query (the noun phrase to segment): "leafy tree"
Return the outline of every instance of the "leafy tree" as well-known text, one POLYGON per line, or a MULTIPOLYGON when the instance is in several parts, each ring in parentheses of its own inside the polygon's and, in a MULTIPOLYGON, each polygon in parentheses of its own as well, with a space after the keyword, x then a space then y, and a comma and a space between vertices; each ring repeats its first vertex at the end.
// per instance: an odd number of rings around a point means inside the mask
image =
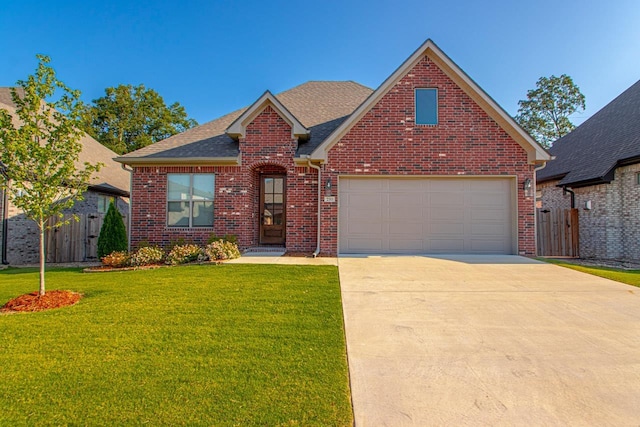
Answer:
POLYGON ((152 89, 148 89, 143 85, 134 86, 130 85, 121 85, 105 89, 105 96, 92 101, 93 105, 87 107, 84 116, 84 130, 104 145, 119 154, 127 153, 133 151, 169 137, 197 125, 196 121, 187 117, 186 109, 177 102, 167 106, 161 96, 152 89))
POLYGON ((54 227, 58 227, 70 221, 62 221, 62 211, 72 207, 76 200, 81 200, 92 174, 100 169, 101 164, 84 163, 84 168, 80 170, 78 161, 82 146, 79 141, 83 133, 80 129, 82 105, 79 100, 80 92, 69 88, 57 78, 54 69, 49 66, 50 58, 43 55, 37 55, 39 63, 34 74, 17 82, 18 89, 12 89, 12 96, 15 107, 15 118, 8 110, 0 109, 0 160, 4 168, 0 184, 7 192, 12 203, 24 212, 27 217, 35 222, 39 231, 40 280, 39 295, 45 295, 45 265, 46 257, 44 240, 49 218, 58 217, 54 227))
POLYGON ((569 116, 578 111, 585 111, 585 98, 573 81, 568 75, 563 74, 559 77, 553 76, 547 77, 541 77, 536 84, 536 89, 527 91, 527 99, 519 101, 518 115, 514 118, 527 132, 545 147, 550 147, 553 142, 575 128, 574 124, 569 120, 569 116))
POLYGON ((102 226, 100 232, 97 245, 97 252, 99 259, 116 251, 126 251, 128 247, 128 243, 125 224, 124 223, 122 217, 116 208, 114 202, 111 202, 108 209, 102 226))

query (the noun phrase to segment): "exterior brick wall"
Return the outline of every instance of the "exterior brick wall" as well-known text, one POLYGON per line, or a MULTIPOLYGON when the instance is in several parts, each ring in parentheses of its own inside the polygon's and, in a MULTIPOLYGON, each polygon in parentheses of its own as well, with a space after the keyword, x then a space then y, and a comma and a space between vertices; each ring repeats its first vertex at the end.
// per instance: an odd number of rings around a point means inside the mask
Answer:
MULTIPOLYGON (((21 210, 16 207, 9 201, 7 208, 8 217, 7 238, 7 261, 13 265, 18 265, 35 263, 39 263, 39 233, 36 224, 25 216, 21 210)), ((64 212, 77 214, 94 213, 98 212, 98 196, 107 194, 89 191, 84 194, 84 200, 77 202, 72 208, 64 212)), ((118 197, 116 204, 121 213, 128 214, 129 210, 128 200, 118 197)))
MULTIPOLYGON (((332 196, 338 196, 338 175, 461 176, 517 176, 517 197, 518 253, 529 256, 535 255, 534 198, 525 196, 522 190, 524 179, 533 179, 533 166, 528 164, 527 153, 430 60, 425 58, 407 74, 330 150, 328 163, 322 167, 322 182, 318 182, 317 171, 312 168, 296 166, 293 161, 298 142, 291 136, 291 126, 269 105, 246 126, 245 137, 239 140, 242 163, 238 166, 135 167, 133 175, 132 242, 134 247, 142 241, 167 246, 173 241, 183 239, 201 244, 211 235, 236 234, 241 249, 259 244, 259 184, 261 175, 276 173, 286 175, 286 248, 290 251, 310 252, 316 248, 318 186, 331 179, 333 185, 332 196), (166 209, 167 173, 212 173, 216 174, 213 227, 194 229, 167 227, 166 209), (414 124, 414 88, 438 88, 439 122, 437 126, 418 126, 414 124)), ((321 202, 321 255, 335 255, 337 251, 337 202, 321 202)), ((327 195, 323 185, 321 197, 327 195)))
POLYGON ((135 167, 133 175, 132 234, 132 244, 134 248, 142 242, 168 247, 174 242, 182 240, 203 245, 211 234, 221 236, 227 234, 237 235, 239 247, 244 248, 259 245, 259 194, 260 176, 264 174, 283 174, 286 178, 286 249, 295 252, 307 252, 315 249, 317 222, 317 171, 306 167, 296 167, 293 162, 297 142, 292 138, 290 126, 269 105, 247 126, 245 138, 239 140, 243 163, 239 166, 223 166, 135 167), (195 228, 167 227, 167 177, 167 173, 215 173, 214 227, 195 228))
MULTIPOLYGON (((640 261, 640 187, 636 183, 636 174, 640 172, 640 164, 636 164, 617 168, 612 182, 608 184, 602 184, 574 189, 576 206, 579 210, 580 240, 580 257, 585 258, 591 258, 630 261, 640 261), (586 211, 585 206, 587 201, 591 201, 591 209, 586 211)), ((542 192, 542 208, 570 208, 570 198, 568 194, 563 196, 563 190, 557 186, 558 181, 551 181, 537 185, 542 192)))
MULTIPOLYGON (((330 176, 335 186, 338 182, 337 176, 342 174, 357 175, 442 176, 482 175, 486 176, 517 175, 517 189, 518 253, 529 256, 535 256, 534 198, 523 195, 522 184, 526 178, 533 179, 533 166, 528 164, 526 151, 518 144, 462 90, 428 58, 424 58, 410 71, 330 150, 328 162, 323 180, 330 176), (414 120, 415 114, 414 93, 415 88, 438 88, 438 124, 434 126, 415 125, 414 120)), ((334 255, 337 249, 337 203, 322 203, 322 235, 321 254, 334 255)))

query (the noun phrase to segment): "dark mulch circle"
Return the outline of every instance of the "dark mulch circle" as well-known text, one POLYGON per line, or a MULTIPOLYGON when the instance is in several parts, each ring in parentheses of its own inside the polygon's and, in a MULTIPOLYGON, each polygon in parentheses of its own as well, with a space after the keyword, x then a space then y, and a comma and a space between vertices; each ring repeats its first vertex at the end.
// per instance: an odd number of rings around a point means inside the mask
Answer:
POLYGON ((39 296, 37 292, 21 295, 9 301, 0 308, 0 312, 6 313, 9 312, 33 312, 59 308, 73 305, 81 299, 82 295, 76 292, 60 290, 46 291, 44 296, 39 296))

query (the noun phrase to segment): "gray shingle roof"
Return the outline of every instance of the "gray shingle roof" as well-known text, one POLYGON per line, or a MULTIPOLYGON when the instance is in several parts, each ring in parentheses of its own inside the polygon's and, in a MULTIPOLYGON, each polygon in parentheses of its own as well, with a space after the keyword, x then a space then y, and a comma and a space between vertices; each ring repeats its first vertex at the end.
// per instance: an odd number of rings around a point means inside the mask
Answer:
POLYGON ((612 181, 614 169, 622 163, 629 162, 640 162, 640 81, 638 81, 586 121, 571 132, 555 142, 549 151, 557 158, 547 163, 546 167, 537 173, 538 182, 561 178, 559 185, 580 186, 612 181))
MULTIPOLYGON (((78 167, 87 162, 94 164, 100 162, 104 164, 103 168, 98 172, 94 174, 90 184, 97 190, 115 194, 128 196, 130 188, 130 173, 122 169, 121 165, 112 159, 118 155, 85 133, 80 142, 83 147, 79 157, 78 167)), ((14 116, 15 110, 11 95, 11 88, 0 87, 0 109, 8 110, 14 116)))
MULTIPOLYGON (((353 81, 334 82, 330 81, 310 81, 278 94, 274 96, 306 127, 312 131, 310 139, 300 144, 297 155, 309 154, 349 115, 374 91, 353 81)), ((239 155, 238 143, 224 132, 247 108, 243 108, 164 140, 125 155, 120 158, 185 158, 208 157, 234 157, 239 155)))

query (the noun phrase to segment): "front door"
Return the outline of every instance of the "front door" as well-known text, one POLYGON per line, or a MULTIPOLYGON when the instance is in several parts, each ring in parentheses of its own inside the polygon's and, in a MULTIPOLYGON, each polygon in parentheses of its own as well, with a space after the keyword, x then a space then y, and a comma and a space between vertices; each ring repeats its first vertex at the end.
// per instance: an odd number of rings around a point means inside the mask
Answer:
POLYGON ((261 216, 260 229, 260 244, 274 244, 283 245, 285 241, 286 213, 285 188, 285 177, 281 175, 264 175, 261 177, 260 196, 260 212, 261 216))

